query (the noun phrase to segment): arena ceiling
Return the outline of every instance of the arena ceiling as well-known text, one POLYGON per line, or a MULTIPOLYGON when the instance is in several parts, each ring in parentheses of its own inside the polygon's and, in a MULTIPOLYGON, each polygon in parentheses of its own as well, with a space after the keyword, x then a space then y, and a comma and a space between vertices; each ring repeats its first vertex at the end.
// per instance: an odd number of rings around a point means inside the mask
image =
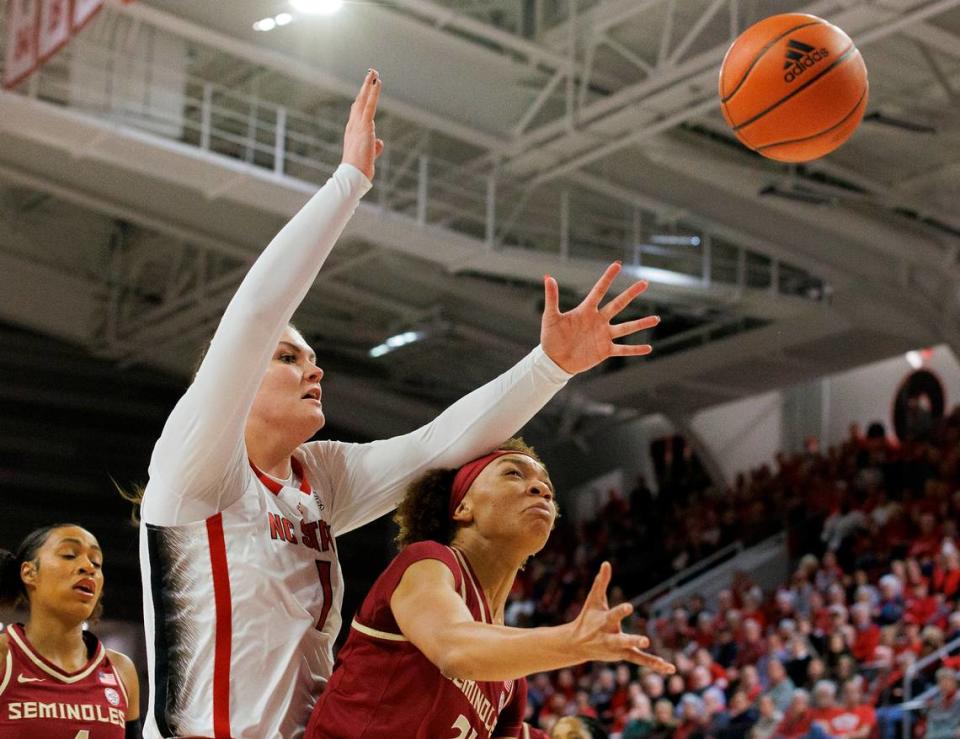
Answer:
POLYGON ((251 260, 335 166, 345 110, 367 67, 376 65, 385 80, 377 129, 388 144, 375 183, 296 318, 327 370, 325 406, 342 427, 371 438, 408 430, 524 355, 537 341, 544 272, 558 277, 567 303, 576 302, 610 260, 624 259, 630 277, 648 277, 652 286, 636 313, 661 312, 651 359, 609 364, 572 384, 544 416, 542 428, 574 431, 621 415, 659 411, 682 418, 700 408, 942 341, 960 350, 960 210, 960 0, 824 0, 800 6, 777 0, 394 0, 347 3, 336 16, 308 16, 291 11, 286 0, 142 0, 110 4, 81 36, 29 81, 0 97, 0 320, 77 344, 121 367, 144 366, 185 376, 251 260), (869 117, 846 147, 822 160, 798 167, 770 162, 737 145, 719 113, 715 86, 721 59, 735 34, 763 16, 786 11, 812 12, 843 27, 860 46, 870 73, 869 117), (377 358, 371 349, 407 331, 424 338, 377 358), (289 11, 293 21, 269 31, 254 31, 253 23, 289 11))

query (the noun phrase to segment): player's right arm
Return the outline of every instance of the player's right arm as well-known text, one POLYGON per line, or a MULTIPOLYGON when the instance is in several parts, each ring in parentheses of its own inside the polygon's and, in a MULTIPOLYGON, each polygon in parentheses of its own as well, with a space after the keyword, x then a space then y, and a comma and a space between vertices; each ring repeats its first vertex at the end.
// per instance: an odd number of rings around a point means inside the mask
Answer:
POLYGON ((605 598, 611 570, 608 562, 602 565, 580 614, 574 621, 560 626, 525 629, 476 622, 456 590, 453 575, 447 566, 436 560, 425 559, 414 563, 405 572, 390 600, 391 611, 402 633, 447 677, 484 681, 507 680, 534 673, 553 670, 589 661, 626 661, 666 673, 673 672, 673 666, 659 658, 641 651, 650 641, 644 636, 625 634, 620 627, 620 621, 632 612, 632 605, 624 604, 610 609, 605 598))
POLYGON ((252 266, 228 306, 190 388, 174 408, 153 451, 149 471, 150 480, 142 503, 144 521, 168 526, 202 520, 234 503, 242 493, 248 470, 243 431, 257 391, 281 335, 356 208, 361 197, 371 186, 375 160, 384 146, 376 137, 373 120, 380 91, 379 76, 371 69, 351 110, 344 137, 343 161, 337 171, 275 237, 252 266))

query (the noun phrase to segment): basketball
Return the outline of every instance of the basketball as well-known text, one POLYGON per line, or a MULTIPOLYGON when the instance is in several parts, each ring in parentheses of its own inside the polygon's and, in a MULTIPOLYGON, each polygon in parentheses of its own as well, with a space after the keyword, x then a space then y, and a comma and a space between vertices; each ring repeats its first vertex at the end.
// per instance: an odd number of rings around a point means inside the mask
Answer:
POLYGON ((841 146, 853 133, 862 119, 868 98, 867 70, 860 53, 848 35, 841 29, 816 16, 790 13, 768 17, 745 30, 729 48, 722 63, 719 85, 722 113, 739 140, 749 148, 771 159, 787 162, 805 162, 824 156, 841 146))

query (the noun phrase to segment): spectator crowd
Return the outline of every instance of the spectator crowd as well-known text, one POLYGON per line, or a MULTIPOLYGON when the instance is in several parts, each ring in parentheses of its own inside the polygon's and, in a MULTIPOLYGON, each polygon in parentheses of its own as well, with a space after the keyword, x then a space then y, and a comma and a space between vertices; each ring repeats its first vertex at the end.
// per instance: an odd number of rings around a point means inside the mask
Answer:
POLYGON ((854 427, 844 444, 820 453, 812 444, 803 454, 778 456, 773 467, 762 467, 739 477, 729 490, 710 489, 702 475, 683 475, 684 465, 657 497, 642 482, 626 497, 615 494, 593 520, 575 524, 562 519, 548 547, 519 576, 506 613, 509 623, 528 625, 563 622, 576 616, 599 562, 611 560, 615 576, 610 601, 623 601, 735 540, 751 544, 785 529, 795 570, 775 592, 764 592, 742 572, 712 599, 696 596, 667 614, 636 612, 629 627, 650 634, 655 651, 678 666, 668 679, 621 664, 612 668, 596 665, 534 676, 529 681, 529 723, 548 732, 569 716, 579 716, 581 735, 562 729, 563 738, 609 736, 624 739, 827 739, 893 739, 902 735, 905 692, 922 697, 918 710, 910 710, 913 735, 931 739, 960 738, 959 655, 923 660, 960 636, 960 408, 914 439, 892 444, 881 425, 873 423, 864 436, 854 427), (925 666, 909 672, 908 668, 921 659, 925 666))

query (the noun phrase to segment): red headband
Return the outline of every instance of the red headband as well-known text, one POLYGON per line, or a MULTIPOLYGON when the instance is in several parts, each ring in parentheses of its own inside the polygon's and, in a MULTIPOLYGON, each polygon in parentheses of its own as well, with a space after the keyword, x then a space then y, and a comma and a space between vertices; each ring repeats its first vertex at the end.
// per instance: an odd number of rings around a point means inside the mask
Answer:
POLYGON ((449 512, 451 519, 469 488, 486 466, 501 456, 512 454, 520 454, 533 458, 528 454, 520 451, 502 450, 498 450, 467 463, 457 470, 451 489, 449 512))

